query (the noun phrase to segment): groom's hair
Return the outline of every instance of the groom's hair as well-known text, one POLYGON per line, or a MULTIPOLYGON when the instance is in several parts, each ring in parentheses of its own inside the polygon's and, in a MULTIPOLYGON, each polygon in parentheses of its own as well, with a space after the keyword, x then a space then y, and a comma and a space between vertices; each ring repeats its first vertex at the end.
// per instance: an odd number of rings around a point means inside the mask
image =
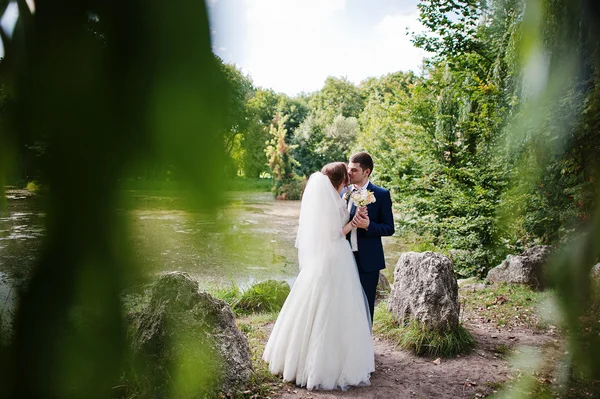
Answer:
POLYGON ((334 162, 326 165, 322 168, 321 173, 329 178, 332 184, 336 189, 342 184, 347 185, 348 179, 347 165, 342 162, 334 162))
POLYGON ((372 158, 369 153, 365 152, 354 153, 350 158, 350 162, 353 163, 359 163, 363 171, 367 169, 371 170, 370 171, 369 175, 371 175, 373 171, 374 166, 372 158))

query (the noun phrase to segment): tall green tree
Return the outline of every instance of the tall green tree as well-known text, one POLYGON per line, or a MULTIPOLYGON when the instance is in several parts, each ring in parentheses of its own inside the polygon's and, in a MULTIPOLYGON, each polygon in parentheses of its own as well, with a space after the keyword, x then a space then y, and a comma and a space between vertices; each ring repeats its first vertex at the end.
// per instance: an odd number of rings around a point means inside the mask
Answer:
POLYGON ((322 126, 326 126, 332 123, 336 116, 341 115, 344 117, 351 117, 358 118, 364 106, 362 98, 359 89, 345 78, 328 77, 322 89, 312 95, 309 101, 309 105, 316 119, 322 126))
POLYGON ((310 110, 303 122, 293 133, 292 142, 297 146, 293 153, 294 158, 298 161, 297 173, 306 176, 322 167, 326 163, 334 161, 346 161, 358 131, 357 121, 364 107, 364 102, 358 87, 344 78, 327 77, 323 88, 309 97, 308 104, 310 110))
POLYGON ((495 223, 496 208, 508 179, 506 161, 498 151, 498 147, 503 140, 506 123, 516 104, 514 97, 518 89, 511 72, 517 68, 511 64, 515 59, 513 44, 519 39, 519 2, 500 1, 481 4, 476 1, 421 1, 419 5, 421 21, 429 31, 414 37, 416 45, 434 53, 425 79, 416 82, 412 89, 410 122, 420 127, 409 139, 409 146, 414 155, 410 164, 413 173, 411 185, 399 185, 398 200, 406 210, 406 227, 430 236, 434 245, 447 252, 454 259, 457 272, 462 275, 484 274, 499 262, 510 249, 505 243, 506 238, 500 234, 495 223))
POLYGON ((254 127, 250 124, 254 121, 248 117, 247 104, 250 99, 254 96, 255 89, 250 78, 242 73, 241 70, 234 65, 224 63, 219 59, 220 64, 227 84, 227 97, 228 101, 227 114, 227 128, 224 135, 224 141, 225 151, 228 156, 228 162, 227 167, 229 175, 236 175, 238 171, 243 169, 244 159, 244 143, 246 134, 252 137, 254 127))
POLYGON ((244 153, 243 158, 243 170, 246 177, 258 178, 261 174, 269 172, 268 164, 265 160, 265 149, 270 138, 269 131, 274 119, 279 101, 278 95, 272 90, 259 89, 255 91, 254 96, 247 101, 246 110, 248 122, 248 129, 244 137, 242 145, 244 153))
MULTIPOLYGON (((374 157, 375 165, 373 179, 392 191, 397 193, 401 192, 406 184, 411 184, 412 178, 419 175, 417 159, 419 153, 411 147, 418 141, 415 136, 421 128, 418 124, 413 123, 412 118, 414 103, 412 99, 416 77, 411 73, 398 72, 377 78, 371 78, 362 83, 361 90, 365 98, 365 107, 360 117, 359 124, 360 128, 352 152, 361 151, 367 151, 374 157)), ((397 208, 405 208, 403 205, 397 208)))
POLYGON ((276 124, 271 125, 270 133, 271 138, 265 151, 274 182, 273 191, 277 198, 284 199, 300 199, 302 189, 300 186, 300 181, 294 172, 293 165, 295 162, 290 153, 292 148, 286 142, 286 130, 284 126, 290 116, 282 115, 278 113, 276 116, 276 124))

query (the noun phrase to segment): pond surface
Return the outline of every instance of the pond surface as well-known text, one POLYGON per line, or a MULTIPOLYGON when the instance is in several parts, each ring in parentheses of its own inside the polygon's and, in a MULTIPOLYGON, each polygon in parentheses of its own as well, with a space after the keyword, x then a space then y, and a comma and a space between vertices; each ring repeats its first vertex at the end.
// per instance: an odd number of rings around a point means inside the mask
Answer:
MULTIPOLYGON (((275 201, 270 193, 232 193, 230 203, 215 214, 209 215, 186 210, 169 196, 151 195, 141 192, 129 192, 129 207, 118 211, 127 220, 130 242, 134 254, 144 273, 152 275, 170 271, 185 271, 206 286, 235 283, 242 287, 271 278, 285 280, 292 284, 298 271, 297 253, 294 244, 301 201, 275 201)), ((6 281, 22 281, 26 279, 37 256, 44 233, 44 215, 39 209, 34 198, 8 200, 8 209, 0 215, 0 277, 6 281)), ((384 238, 387 267, 393 267, 398 258, 400 248, 399 241, 394 237, 384 238)))

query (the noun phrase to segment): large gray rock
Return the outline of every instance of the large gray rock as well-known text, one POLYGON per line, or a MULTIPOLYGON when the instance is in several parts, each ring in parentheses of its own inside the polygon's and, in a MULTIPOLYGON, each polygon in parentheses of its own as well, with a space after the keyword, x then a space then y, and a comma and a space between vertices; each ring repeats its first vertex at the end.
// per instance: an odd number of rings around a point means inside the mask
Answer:
POLYGON ((231 392, 240 387, 249 380, 252 370, 248 340, 237 328, 234 316, 228 304, 199 291, 197 282, 190 278, 186 273, 174 272, 163 276, 150 288, 150 299, 148 305, 142 310, 131 315, 132 327, 132 344, 135 358, 145 364, 147 377, 144 388, 152 391, 155 397, 167 397, 175 395, 173 383, 179 376, 186 376, 190 397, 210 396, 216 391, 231 392))
POLYGON ((536 246, 526 250, 520 255, 510 255, 498 266, 489 271, 486 280, 492 283, 524 284, 536 289, 544 289, 543 267, 551 252, 551 246, 536 246))
POLYGON ((454 330, 458 329, 460 308, 458 300, 458 286, 454 273, 452 261, 447 257, 438 253, 428 252, 422 253, 408 252, 402 254, 395 268, 392 289, 388 302, 388 309, 400 323, 415 319, 430 329, 445 330, 454 330))

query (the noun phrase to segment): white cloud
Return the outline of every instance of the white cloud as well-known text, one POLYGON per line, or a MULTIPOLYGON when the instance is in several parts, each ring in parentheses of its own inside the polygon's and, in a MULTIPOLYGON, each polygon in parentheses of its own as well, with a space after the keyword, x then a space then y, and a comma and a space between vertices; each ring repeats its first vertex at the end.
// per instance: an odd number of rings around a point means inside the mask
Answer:
POLYGON ((240 62, 245 72, 249 73, 258 86, 271 87, 278 91, 294 94, 303 90, 310 91, 318 89, 328 74, 325 65, 331 64, 331 60, 340 44, 337 33, 339 16, 343 14, 346 4, 345 0, 246 0, 246 18, 247 30, 244 42, 244 53, 240 62))
POLYGON ((251 76, 257 86, 267 87, 292 95, 305 91, 319 90, 327 76, 345 76, 356 84, 367 78, 401 70, 419 70, 424 51, 414 48, 406 32, 407 26, 411 31, 420 30, 416 6, 403 13, 385 16, 369 30, 349 25, 345 0, 246 0, 246 28, 241 59, 234 61, 251 76))
POLYGON ((306 21, 320 22, 332 15, 335 12, 344 10, 346 6, 346 0, 288 0, 284 1, 280 0, 246 0, 247 13, 248 21, 262 23, 267 21, 270 23, 291 27, 288 24, 299 26, 306 21))
POLYGON ((410 35, 414 32, 421 32, 422 26, 417 19, 417 12, 411 14, 386 15, 374 28, 375 36, 374 34, 372 57, 374 64, 378 66, 372 71, 379 70, 379 75, 388 72, 402 70, 404 71, 413 70, 417 72, 422 63, 422 59, 427 55, 425 51, 417 48, 412 44, 410 35))

